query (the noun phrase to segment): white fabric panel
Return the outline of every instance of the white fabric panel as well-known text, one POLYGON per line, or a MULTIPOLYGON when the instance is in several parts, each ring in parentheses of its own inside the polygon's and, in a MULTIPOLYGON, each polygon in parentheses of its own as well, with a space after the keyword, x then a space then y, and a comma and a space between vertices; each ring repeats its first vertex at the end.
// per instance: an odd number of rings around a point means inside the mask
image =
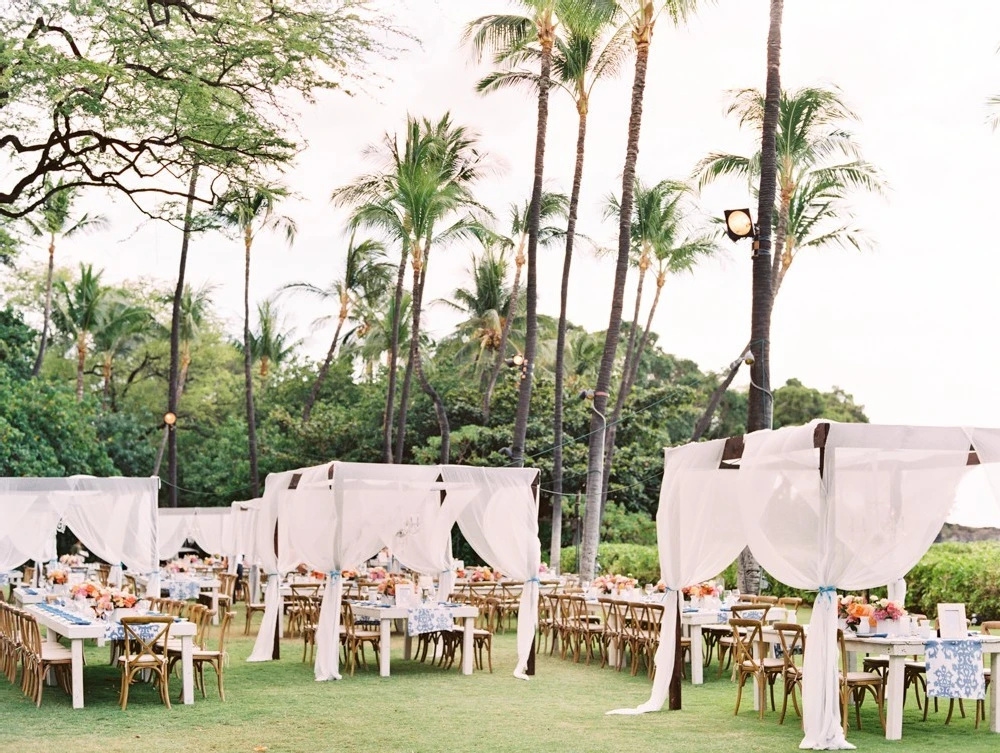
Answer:
POLYGON ((475 494, 459 513, 458 520, 461 531, 474 550, 493 568, 505 575, 524 582, 519 608, 517 637, 518 659, 513 675, 521 679, 528 679, 526 669, 537 624, 539 587, 538 576, 542 550, 538 536, 538 500, 531 487, 538 475, 537 469, 510 468, 496 469, 455 466, 442 466, 442 476, 449 485, 456 483, 469 487, 475 494))
MULTIPOLYGON (((59 515, 42 492, 24 492, 8 490, 0 493, 0 573, 15 569, 29 560, 48 561, 54 558, 55 550, 50 551, 59 515)), ((0 479, 1 485, 5 479, 0 479)))
POLYGON ((680 606, 679 592, 683 587, 715 577, 735 559, 746 544, 746 538, 741 528, 737 500, 738 470, 720 469, 725 443, 724 439, 666 449, 664 472, 656 520, 661 576, 667 588, 659 645, 655 658, 656 670, 650 699, 635 709, 618 709, 611 714, 639 714, 661 710, 667 698, 675 660, 676 619, 680 606))
POLYGON ((812 617, 803 673, 804 739, 799 747, 817 749, 853 749, 844 739, 839 715, 835 588, 854 590, 875 587, 901 579, 929 548, 954 502, 956 489, 965 472, 970 438, 962 429, 830 424, 822 478, 819 473, 819 451, 814 448, 814 424, 747 435, 741 464, 739 504, 749 544, 762 567, 783 583, 802 589, 819 590, 812 617))
POLYGON ((250 562, 258 566, 268 579, 265 589, 265 611, 259 632, 252 652, 247 661, 252 662, 271 660, 275 633, 281 614, 281 599, 279 589, 279 572, 274 537, 277 518, 278 490, 282 488, 286 490, 296 470, 267 475, 264 495, 259 504, 254 521, 253 535, 248 543, 248 557, 250 562))
POLYGON ((209 507, 207 508, 196 508, 192 522, 191 537, 203 551, 209 554, 216 555, 223 555, 226 550, 226 542, 232 540, 232 521, 230 508, 209 507))
POLYGON ((972 443, 976 450, 980 460, 980 464, 977 468, 977 472, 985 476, 988 487, 992 490, 993 504, 985 500, 982 506, 989 525, 1000 525, 1000 429, 986 429, 978 428, 971 431, 972 443))
MULTIPOLYGON (((112 564, 121 562, 136 572, 147 574, 157 570, 157 517, 156 513, 158 478, 100 478, 78 476, 69 478, 0 478, 0 504, 10 507, 12 498, 33 499, 28 508, 34 512, 13 517, 0 516, 0 538, 24 535, 23 528, 41 523, 48 526, 41 541, 33 540, 40 533, 28 534, 28 547, 46 548, 59 519, 64 519, 67 525, 87 549, 112 564)), ((35 556, 43 551, 29 553, 35 556)))
POLYGON ((158 550, 158 556, 160 560, 169 560, 175 558, 187 539, 191 537, 194 515, 189 508, 164 508, 158 510, 159 539, 158 550))

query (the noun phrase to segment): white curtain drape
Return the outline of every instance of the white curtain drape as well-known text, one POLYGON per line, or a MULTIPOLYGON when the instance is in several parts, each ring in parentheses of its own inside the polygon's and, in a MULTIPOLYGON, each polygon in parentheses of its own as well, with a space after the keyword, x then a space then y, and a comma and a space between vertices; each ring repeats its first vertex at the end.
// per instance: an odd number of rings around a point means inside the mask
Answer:
POLYGON ((264 573, 267 579, 265 590, 265 611, 254 647, 247 661, 254 662, 271 660, 277 623, 281 615, 280 574, 275 546, 275 533, 277 522, 279 490, 286 489, 297 470, 267 475, 264 494, 257 507, 252 534, 248 543, 247 559, 264 573))
POLYGON ((659 645, 654 660, 657 668, 650 699, 635 709, 617 709, 610 714, 637 714, 660 711, 667 699, 675 658, 677 616, 680 608, 679 590, 684 587, 716 576, 734 560, 745 545, 746 539, 739 522, 736 492, 739 474, 736 469, 720 469, 725 443, 725 439, 666 449, 664 471, 656 520, 661 576, 667 588, 659 645))
POLYGON ((830 423, 820 476, 820 451, 814 447, 815 424, 747 435, 740 468, 739 505, 750 548, 764 569, 780 581, 795 588, 817 590, 803 670, 803 749, 853 749, 843 736, 839 712, 835 589, 854 590, 875 587, 900 579, 928 549, 947 517, 966 466, 970 439, 962 429, 854 425, 830 423))
POLYGON ((99 478, 79 476, 68 478, 0 478, 0 504, 4 505, 4 514, 0 516, 0 538, 26 536, 27 545, 17 545, 17 549, 36 548, 30 555, 37 556, 51 538, 59 519, 63 520, 87 549, 110 563, 123 563, 132 570, 145 574, 155 572, 157 567, 157 527, 156 504, 158 482, 157 478, 99 478), (42 533, 37 529, 38 525, 50 526, 42 533), (12 517, 5 514, 8 508, 16 510, 12 517), (35 532, 25 531, 27 527, 36 527, 35 532))
POLYGON ((182 508, 165 508, 158 510, 159 541, 158 548, 158 559, 163 560, 170 560, 177 556, 185 541, 191 537, 191 533, 194 515, 190 509, 182 508))
MULTIPOLYGON (((55 552, 51 545, 60 516, 43 492, 19 491, 0 489, 0 572, 12 570, 30 560, 43 562, 55 557, 55 552)), ((3 489, 5 479, 0 479, 0 488, 3 489)))
MULTIPOLYGON (((247 556, 254 536, 256 515, 260 504, 260 499, 232 503, 230 510, 231 522, 225 530, 222 551, 229 559, 229 572, 232 574, 236 572, 238 562, 244 557, 248 566, 254 565, 247 556)), ((256 591, 251 587, 251 594, 256 595, 256 591)))
POLYGON ((203 551, 212 555, 222 555, 226 550, 226 542, 232 538, 232 521, 230 509, 222 507, 208 507, 206 508, 196 508, 192 523, 191 537, 203 551))
POLYGON ((518 659, 513 675, 521 679, 528 679, 526 668, 537 625, 539 586, 538 576, 541 559, 541 549, 538 537, 538 500, 532 485, 538 477, 538 469, 493 469, 458 466, 443 466, 441 475, 448 484, 457 483, 473 491, 474 495, 457 516, 460 529, 471 546, 491 567, 512 578, 524 581, 518 615, 517 643, 518 659))

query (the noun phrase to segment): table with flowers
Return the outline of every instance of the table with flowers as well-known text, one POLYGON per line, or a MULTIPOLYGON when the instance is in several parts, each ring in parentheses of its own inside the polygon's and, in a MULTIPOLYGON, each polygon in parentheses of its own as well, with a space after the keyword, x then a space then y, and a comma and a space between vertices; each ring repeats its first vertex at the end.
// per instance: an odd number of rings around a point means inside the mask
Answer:
MULTIPOLYGON (((69 640, 72 658, 71 670, 72 678, 72 708, 77 709, 84 707, 83 676, 83 640, 104 641, 109 633, 120 627, 120 623, 102 620, 86 616, 66 605, 34 604, 24 608, 37 619, 38 624, 46 628, 46 641, 56 643, 61 635, 69 640)), ((194 703, 193 684, 193 637, 196 632, 196 625, 186 620, 180 620, 171 625, 171 637, 181 638, 182 688, 182 702, 189 705, 194 703)))
MULTIPOLYGON (((420 619, 423 615, 410 614, 413 610, 420 611, 428 611, 428 605, 417 604, 412 607, 369 602, 353 602, 352 609, 354 615, 378 621, 380 626, 379 671, 382 677, 390 676, 390 640, 392 620, 401 620, 420 619)), ((459 619, 463 621, 463 641, 462 674, 471 675, 473 671, 473 642, 475 621, 479 613, 478 607, 465 604, 433 604, 429 607, 440 607, 446 609, 449 619, 459 619)), ((404 641, 404 659, 409 659, 412 651, 412 630, 406 629, 404 641)))

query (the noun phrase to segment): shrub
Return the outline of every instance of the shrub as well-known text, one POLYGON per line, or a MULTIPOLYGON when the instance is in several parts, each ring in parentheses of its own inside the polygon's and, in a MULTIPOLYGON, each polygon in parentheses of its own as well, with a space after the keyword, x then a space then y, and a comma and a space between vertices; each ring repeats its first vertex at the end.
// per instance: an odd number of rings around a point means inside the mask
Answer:
POLYGON ((943 602, 965 602, 967 616, 978 615, 979 621, 1000 619, 1000 542, 935 543, 907 576, 907 608, 911 611, 926 614, 929 618, 936 615, 936 604, 943 602))

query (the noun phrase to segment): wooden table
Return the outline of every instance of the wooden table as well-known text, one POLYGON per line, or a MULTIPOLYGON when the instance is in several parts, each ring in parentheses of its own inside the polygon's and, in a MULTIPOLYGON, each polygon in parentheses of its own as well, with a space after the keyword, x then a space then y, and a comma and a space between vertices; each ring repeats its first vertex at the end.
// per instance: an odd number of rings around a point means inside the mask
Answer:
MULTIPOLYGON (((46 640, 51 643, 58 642, 59 635, 69 639, 72 657, 72 707, 76 709, 84 708, 83 676, 83 641, 89 639, 98 640, 104 637, 108 623, 95 620, 86 625, 75 625, 35 606, 27 606, 26 610, 36 618, 38 624, 46 628, 46 640)), ((171 637, 181 638, 183 703, 189 705, 194 703, 193 684, 193 643, 192 638, 196 632, 197 626, 188 620, 173 623, 170 629, 171 637)))
MULTIPOLYGON (((217 626, 220 622, 218 603, 220 581, 216 578, 192 577, 184 580, 192 580, 200 584, 200 592, 209 594, 211 602, 211 610, 213 611, 212 624, 217 626)), ((169 597, 169 589, 171 578, 161 578, 160 587, 160 596, 169 597)), ((136 576, 136 583, 146 589, 148 588, 148 576, 136 576)))
MULTIPOLYGON (((353 604, 352 608, 354 615, 380 621, 379 676, 390 677, 390 639, 392 620, 407 621, 410 608, 398 606, 383 607, 363 604, 353 604)), ((473 635, 475 620, 479 613, 478 607, 465 605, 448 609, 456 619, 464 619, 462 674, 471 675, 473 671, 474 660, 473 651, 473 635)), ((404 641, 404 659, 410 659, 412 651, 412 637, 406 634, 404 641)))
MULTIPOLYGON (((919 636, 893 636, 874 638, 845 633, 845 644, 848 654, 849 671, 856 671, 858 655, 876 654, 889 656, 889 665, 886 683, 885 711, 886 721, 886 740, 898 740, 902 739, 902 725, 905 663, 915 655, 923 655, 927 639, 919 636)), ((1000 636, 979 635, 983 653, 990 656, 991 675, 996 679, 1000 664, 1000 636)), ((997 695, 997 683, 994 679, 989 688, 987 716, 991 732, 1000 733, 1000 706, 997 695)), ((780 643, 776 631, 766 628, 762 632, 763 641, 772 644, 780 643)))

